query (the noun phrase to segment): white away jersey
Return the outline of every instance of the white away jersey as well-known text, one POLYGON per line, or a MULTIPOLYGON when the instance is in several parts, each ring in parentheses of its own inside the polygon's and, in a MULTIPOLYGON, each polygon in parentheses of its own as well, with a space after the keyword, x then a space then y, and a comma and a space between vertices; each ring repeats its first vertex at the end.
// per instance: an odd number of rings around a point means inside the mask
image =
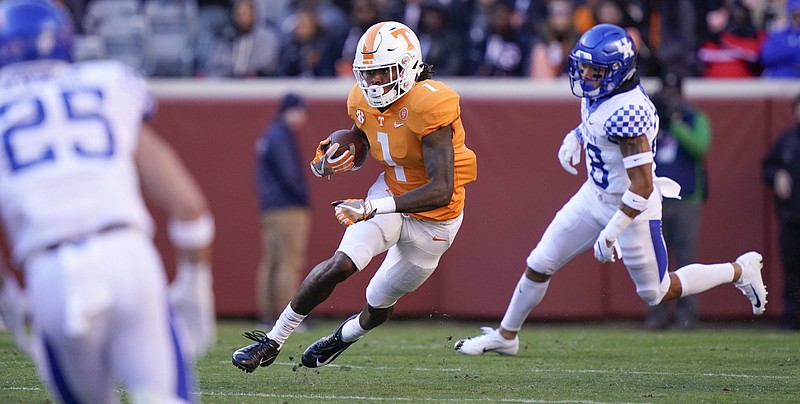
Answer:
POLYGON ((3 137, 0 152, 0 212, 14 259, 19 263, 32 252, 61 241, 82 237, 114 224, 128 224, 152 233, 152 221, 141 197, 134 157, 143 118, 152 112, 154 102, 140 76, 123 64, 110 61, 70 64, 54 61, 37 61, 9 65, 0 71, 0 133, 3 137))
MULTIPOLYGON (((623 157, 620 151, 617 138, 626 137, 646 136, 655 154, 654 144, 659 125, 659 120, 654 106, 640 85, 631 90, 605 99, 598 100, 591 104, 585 97, 581 102, 581 113, 582 121, 577 130, 584 144, 585 162, 589 178, 600 191, 620 195, 629 188, 630 182, 623 164, 623 157)), ((655 173, 655 162, 652 169, 655 173)))

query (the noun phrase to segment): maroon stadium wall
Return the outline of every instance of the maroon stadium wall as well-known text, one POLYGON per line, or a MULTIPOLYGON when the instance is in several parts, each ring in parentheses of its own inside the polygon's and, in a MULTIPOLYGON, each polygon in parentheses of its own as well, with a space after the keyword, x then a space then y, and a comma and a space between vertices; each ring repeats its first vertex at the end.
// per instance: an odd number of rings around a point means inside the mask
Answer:
MULTIPOLYGON (((448 316, 461 319, 500 319, 510 295, 525 266, 525 259, 555 213, 578 187, 586 175, 572 176, 562 170, 555 156, 563 135, 579 122, 578 100, 570 95, 567 83, 497 82, 458 81, 452 84, 462 95, 462 117, 467 133, 467 144, 478 155, 478 180, 468 186, 465 219, 457 239, 427 283, 397 304, 396 316, 448 316)), ((333 130, 351 126, 344 104, 349 82, 279 82, 152 83, 161 104, 153 124, 181 154, 209 197, 217 222, 214 263, 216 303, 219 316, 254 316, 256 308, 255 282, 260 253, 259 216, 254 188, 254 143, 275 113, 279 96, 291 89, 309 98, 311 120, 299 139, 304 161, 312 159, 317 142, 333 130)), ((764 275, 770 291, 769 317, 779 314, 782 277, 775 245, 776 227, 770 194, 761 181, 760 161, 777 132, 791 124, 791 99, 800 89, 795 81, 782 86, 753 82, 709 83, 687 82, 687 95, 711 117, 714 140, 708 160, 710 192, 702 221, 699 261, 707 263, 733 260, 744 251, 755 249, 765 253, 764 275)), ((600 265, 589 252, 576 257, 553 278, 547 296, 531 317, 555 320, 640 317, 647 311, 621 263, 600 265)), ((318 180, 308 171, 313 213, 313 225, 306 271, 334 253, 344 229, 335 221, 329 202, 337 199, 362 197, 380 169, 371 158, 360 171, 318 180)), ((342 284, 314 313, 320 315, 343 316, 363 307, 365 286, 381 261, 380 255, 363 271, 342 284)), ((700 314, 705 318, 734 319, 751 315, 749 305, 734 287, 722 287, 700 296, 700 314)), ((173 259, 164 237, 163 217, 157 217, 160 224, 157 241, 169 260, 173 259)))

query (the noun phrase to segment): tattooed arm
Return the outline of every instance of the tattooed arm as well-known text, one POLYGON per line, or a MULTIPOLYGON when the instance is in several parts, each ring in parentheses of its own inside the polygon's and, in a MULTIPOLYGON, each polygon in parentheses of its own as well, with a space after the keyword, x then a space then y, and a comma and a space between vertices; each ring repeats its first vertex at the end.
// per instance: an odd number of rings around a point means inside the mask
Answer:
MULTIPOLYGON (((629 191, 645 199, 648 199, 653 190, 652 162, 627 168, 626 170, 631 183, 629 191)), ((636 155, 642 153, 647 153, 651 151, 650 144, 646 136, 642 136, 619 138, 619 145, 623 158, 636 155)), ((634 217, 641 212, 623 203, 620 208, 627 216, 634 217)))

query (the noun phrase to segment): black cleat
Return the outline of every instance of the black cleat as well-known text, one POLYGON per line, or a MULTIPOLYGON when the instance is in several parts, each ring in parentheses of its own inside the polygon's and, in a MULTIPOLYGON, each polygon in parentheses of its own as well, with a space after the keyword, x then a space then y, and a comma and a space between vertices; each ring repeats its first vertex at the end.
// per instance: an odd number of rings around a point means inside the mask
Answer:
POLYGON ((274 362, 280 351, 280 347, 278 343, 268 338, 265 332, 259 330, 255 330, 251 332, 246 332, 241 335, 256 342, 235 351, 232 356, 232 364, 248 373, 252 373, 258 366, 264 367, 268 366, 274 362))
POLYGON ((312 368, 317 368, 329 364, 335 359, 354 342, 346 342, 342 341, 342 329, 345 323, 358 315, 357 313, 346 320, 332 333, 319 339, 307 348, 302 355, 302 364, 307 367, 312 368))

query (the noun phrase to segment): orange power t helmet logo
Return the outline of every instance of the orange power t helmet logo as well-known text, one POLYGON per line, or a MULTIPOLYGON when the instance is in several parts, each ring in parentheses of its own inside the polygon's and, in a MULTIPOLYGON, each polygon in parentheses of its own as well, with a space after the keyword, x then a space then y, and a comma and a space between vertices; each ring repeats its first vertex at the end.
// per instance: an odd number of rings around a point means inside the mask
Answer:
MULTIPOLYGON (((365 34, 365 40, 362 49, 363 63, 366 65, 374 63, 374 56, 377 51, 376 40, 378 37, 378 33, 385 23, 382 23, 371 26, 365 34)), ((391 31, 391 35, 397 38, 402 36, 405 40, 407 44, 407 50, 414 50, 414 45, 408 36, 409 29, 405 27, 402 27, 391 31)))
POLYGON ((400 35, 401 36, 406 40, 408 47, 407 45, 407 50, 413 50, 414 46, 408 36, 408 32, 411 31, 407 28, 403 27, 391 32, 391 34, 397 39, 400 35))

